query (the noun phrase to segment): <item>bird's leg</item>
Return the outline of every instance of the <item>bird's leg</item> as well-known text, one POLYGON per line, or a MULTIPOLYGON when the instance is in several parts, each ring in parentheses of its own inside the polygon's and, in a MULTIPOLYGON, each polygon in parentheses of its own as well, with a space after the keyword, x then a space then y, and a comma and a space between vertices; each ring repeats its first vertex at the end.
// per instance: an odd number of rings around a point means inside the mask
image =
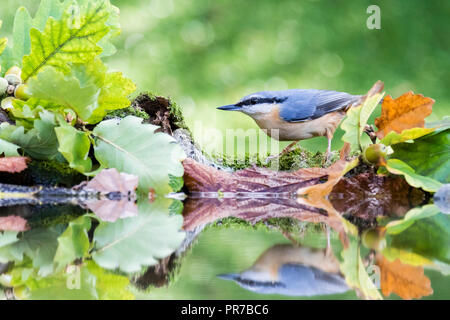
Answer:
POLYGON ((286 147, 277 155, 270 156, 266 158, 265 162, 267 163, 272 160, 275 159, 276 159, 289 152, 299 141, 294 141, 286 147))
POLYGON ((330 133, 328 131, 326 136, 328 141, 328 145, 326 153, 326 163, 328 163, 331 159, 331 143, 333 135, 330 133))

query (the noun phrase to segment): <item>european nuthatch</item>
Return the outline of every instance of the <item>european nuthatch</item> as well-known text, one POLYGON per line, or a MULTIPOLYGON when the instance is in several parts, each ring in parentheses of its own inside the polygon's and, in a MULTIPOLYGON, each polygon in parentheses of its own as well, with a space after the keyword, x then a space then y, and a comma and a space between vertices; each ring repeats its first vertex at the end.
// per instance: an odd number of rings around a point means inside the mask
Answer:
POLYGON ((304 247, 295 247, 291 245, 275 245, 264 252, 253 265, 253 266, 239 274, 227 274, 219 275, 220 278, 237 282, 242 287, 251 291, 263 294, 279 294, 293 296, 310 296, 341 293, 348 291, 349 288, 340 273, 339 263, 332 254, 328 254, 323 250, 304 247))
POLYGON ((327 158, 330 154, 331 150, 331 141, 335 130, 345 115, 345 111, 352 106, 358 105, 364 96, 354 95, 342 92, 311 89, 289 89, 291 90, 257 92, 244 97, 238 103, 219 107, 220 110, 235 111, 240 111, 252 117, 261 129, 265 129, 268 135, 281 141, 294 141, 282 153, 286 152, 301 140, 307 139, 318 136, 324 136, 328 138, 327 158), (278 136, 274 134, 276 131, 271 130, 278 130, 278 136))

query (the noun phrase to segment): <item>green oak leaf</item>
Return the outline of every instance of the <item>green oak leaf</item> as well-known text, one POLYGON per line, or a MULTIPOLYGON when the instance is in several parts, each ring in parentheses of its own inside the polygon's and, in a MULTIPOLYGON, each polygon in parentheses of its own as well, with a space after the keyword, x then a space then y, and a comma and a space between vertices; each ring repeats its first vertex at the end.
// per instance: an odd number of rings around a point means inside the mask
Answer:
POLYGON ((34 98, 48 101, 54 104, 60 105, 74 110, 81 119, 84 120, 88 119, 91 115, 93 111, 97 106, 97 99, 100 92, 99 88, 95 85, 81 86, 80 81, 74 76, 67 76, 52 67, 46 67, 35 77, 28 82, 30 92, 34 98))
POLYGON ((450 183, 450 127, 444 130, 436 129, 436 131, 432 133, 417 139, 412 143, 400 143, 392 146, 394 152, 390 157, 403 161, 415 170, 415 173, 424 176, 434 179, 443 183, 450 183))
POLYGON ((33 27, 34 27, 41 31, 44 31, 47 21, 51 17, 58 21, 61 17, 64 11, 64 4, 59 1, 61 0, 41 0, 39 7, 33 19, 33 27))
POLYGON ((1 139, 0 140, 0 155, 7 157, 19 156, 19 154, 17 150, 21 147, 5 140, 1 139))
POLYGON ((399 175, 403 175, 408 183, 410 185, 417 188, 421 188, 426 191, 432 192, 436 192, 442 185, 440 182, 429 177, 420 175, 416 173, 414 169, 402 161, 397 159, 388 159, 385 166, 387 170, 391 173, 399 175))
POLYGON ((347 283, 350 287, 356 288, 360 290, 366 298, 381 300, 383 298, 377 289, 373 281, 369 276, 361 258, 360 251, 360 246, 358 242, 358 239, 352 236, 349 236, 350 239, 349 246, 342 251, 341 254, 343 261, 340 266, 340 270, 344 276, 347 283))
POLYGON ((95 109, 87 122, 92 123, 96 123, 102 120, 109 111, 120 109, 128 107, 130 103, 128 96, 136 90, 136 85, 129 79, 124 77, 121 72, 114 72, 112 73, 107 73, 98 98, 98 108, 95 109))
POLYGON ((133 174, 139 177, 139 185, 138 190, 148 194, 149 189, 153 188, 156 192, 165 194, 171 192, 169 174, 176 177, 183 177, 183 168, 181 161, 185 158, 185 154, 181 148, 171 136, 163 133, 154 133, 158 127, 150 124, 142 124, 142 119, 134 116, 128 116, 120 120, 114 119, 103 121, 96 126, 93 132, 95 139, 94 149, 96 158, 104 168, 116 168, 119 172, 123 172, 133 174))
POLYGON ((370 116, 373 112, 381 100, 384 94, 378 93, 366 99, 362 105, 355 107, 350 108, 347 113, 346 118, 342 121, 341 127, 345 132, 342 138, 343 141, 351 144, 354 149, 357 145, 361 150, 364 146, 362 140, 364 129, 370 116))
POLYGON ((119 269, 125 272, 137 272, 143 267, 154 265, 158 263, 158 259, 167 257, 178 248, 186 234, 181 230, 183 219, 181 215, 168 215, 168 208, 173 200, 162 198, 157 198, 152 204, 145 198, 139 202, 139 215, 132 217, 118 220, 112 223, 101 221, 94 234, 94 249, 92 253, 92 257, 97 264, 102 267, 108 269, 119 269))
POLYGON ((57 270, 60 270, 77 259, 78 258, 82 258, 88 252, 90 245, 88 234, 88 232, 91 226, 91 219, 86 216, 81 216, 75 220, 71 221, 66 230, 57 238, 58 246, 54 258, 54 260, 57 270))
MULTIPOLYGON (((0 38, 0 55, 2 54, 6 47, 8 42, 8 39, 6 38, 0 38)), ((0 29, 2 25, 2 20, 0 20, 0 29)))
POLYGON ((58 70, 67 73, 70 71, 70 63, 87 63, 102 52, 102 48, 97 44, 103 37, 109 33, 110 29, 106 24, 109 18, 110 12, 109 13, 110 5, 108 0, 84 0, 66 7, 59 21, 52 17, 47 20, 45 28, 42 32, 36 28, 32 28, 30 32, 31 44, 31 51, 29 55, 24 56, 22 66, 22 79, 26 82, 31 78, 37 75, 43 67, 52 66, 58 70))
POLYGON ((26 132, 23 126, 18 127, 5 123, 0 124, 0 138, 16 145, 23 149, 25 153, 35 159, 47 160, 54 159, 58 156, 58 143, 54 128, 56 125, 55 115, 50 112, 45 111, 40 113, 40 119, 34 120, 34 128, 26 132))
POLYGON ((389 132, 380 142, 385 145, 388 146, 395 144, 401 143, 409 140, 413 140, 419 138, 432 132, 436 129, 432 128, 410 128, 412 129, 408 129, 404 130, 399 134, 394 131, 389 132))
POLYGON ((32 129, 34 126, 34 120, 38 119, 40 113, 46 110, 51 112, 55 114, 59 114, 64 117, 65 117, 67 113, 71 113, 75 118, 76 116, 75 112, 72 109, 44 100, 32 97, 26 101, 21 100, 17 99, 13 100, 13 108, 9 109, 10 114, 15 121, 16 121, 16 125, 20 125, 28 129, 32 129))
POLYGON ((88 155, 91 144, 88 134, 85 132, 80 131, 69 125, 64 125, 59 127, 55 128, 55 132, 58 140, 59 146, 58 150, 64 157, 68 162, 70 167, 82 173, 91 171, 92 167, 92 162, 88 155))
POLYGON ((426 218, 440 213, 440 211, 434 204, 430 204, 422 207, 412 209, 407 212, 403 219, 395 221, 390 222, 385 226, 387 234, 397 234, 404 231, 413 224, 417 220, 426 218))
POLYGON ((13 32, 13 43, 12 52, 14 64, 21 67, 22 57, 30 53, 31 48, 30 31, 32 24, 32 19, 28 11, 25 7, 20 7, 17 11, 14 19, 13 32))

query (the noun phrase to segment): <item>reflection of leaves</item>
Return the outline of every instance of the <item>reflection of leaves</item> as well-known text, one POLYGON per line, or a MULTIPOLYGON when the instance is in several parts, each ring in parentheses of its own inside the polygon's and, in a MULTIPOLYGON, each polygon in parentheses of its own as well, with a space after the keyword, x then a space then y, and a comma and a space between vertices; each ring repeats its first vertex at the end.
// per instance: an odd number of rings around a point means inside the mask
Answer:
POLYGON ((397 159, 389 159, 386 164, 386 169, 391 173, 399 175, 403 175, 408 183, 412 186, 417 188, 421 188, 424 190, 432 192, 436 192, 442 185, 441 183, 429 177, 420 175, 415 172, 415 170, 402 161, 397 159))
POLYGON ((27 163, 30 159, 26 157, 7 157, 3 158, 0 158, 0 171, 5 172, 15 173, 16 172, 20 172, 26 169, 27 167, 27 163))
POLYGON ((173 138, 166 134, 153 132, 159 127, 148 124, 142 124, 142 119, 132 116, 128 116, 119 122, 115 119, 103 121, 95 127, 94 132, 96 139, 96 143, 94 148, 96 157, 100 164, 107 168, 115 168, 120 171, 135 175, 139 177, 139 190, 147 194, 152 187, 158 193, 167 193, 172 191, 169 185, 169 174, 179 177, 183 175, 183 167, 180 162, 185 156, 183 151, 173 138))
POLYGON ((25 256, 29 257, 32 261, 33 267, 38 269, 38 276, 46 276, 53 272, 53 261, 58 245, 57 239, 63 230, 62 226, 58 225, 50 228, 41 228, 33 229, 24 233, 20 240, 6 246, 0 247, 0 262, 5 263, 9 261, 22 262, 25 256))
POLYGON ((82 258, 86 254, 89 249, 89 240, 87 232, 88 232, 91 226, 91 222, 89 217, 83 216, 79 218, 70 222, 67 228, 58 238, 58 247, 55 254, 54 259, 56 265, 62 268, 71 263, 78 258, 82 258))
POLYGON ((114 269, 118 268, 125 272, 135 272, 140 270, 144 266, 148 266, 156 264, 160 258, 164 258, 178 248, 185 236, 184 232, 180 231, 182 223, 182 218, 180 215, 172 216, 168 216, 168 210, 171 200, 165 199, 158 199, 151 204, 144 198, 139 205, 139 215, 134 217, 119 220, 113 223, 103 222, 96 228, 94 235, 94 251, 91 255, 97 264, 107 269, 114 269))
POLYGON ((127 277, 105 271, 104 269, 100 267, 92 261, 88 261, 86 264, 88 269, 92 274, 96 276, 96 287, 99 299, 104 300, 129 300, 134 299, 134 295, 128 290, 129 283, 129 279, 127 277))
POLYGON ((389 95, 385 97, 382 106, 382 111, 381 116, 375 119, 375 124, 378 128, 377 136, 381 139, 385 137, 389 132, 394 131, 400 134, 403 130, 418 127, 424 127, 424 119, 431 114, 434 101, 433 99, 426 97, 420 94, 413 94, 413 92, 408 92, 399 97, 394 99, 389 95))
POLYGON ((344 249, 341 253, 343 260, 342 264, 340 266, 341 271, 345 277, 345 279, 348 285, 360 291, 365 298, 372 299, 382 299, 382 298, 371 278, 369 276, 365 268, 362 260, 360 254, 360 246, 357 238, 350 236, 350 242, 348 247, 344 249))
POLYGON ((364 173, 348 178, 344 177, 334 186, 329 198, 333 206, 342 214, 349 214, 363 219, 366 221, 373 221, 374 223, 377 216, 388 215, 403 216, 412 206, 421 204, 425 199, 425 194, 419 189, 411 188, 407 182, 402 177, 380 176, 373 173, 364 173))
POLYGON ((403 231, 409 227, 417 220, 427 218, 440 213, 440 211, 435 205, 431 204, 418 208, 414 208, 407 212, 405 216, 402 220, 394 221, 391 222, 386 225, 386 232, 390 234, 397 234, 403 231))
POLYGON ((412 143, 402 143, 394 145, 392 147, 394 151, 392 157, 401 160, 413 168, 416 173, 434 179, 443 183, 450 183, 450 128, 442 131, 436 130, 437 131, 416 140, 412 143))
POLYGON ((389 296, 392 292, 395 293, 403 299, 408 299, 419 298, 430 295, 433 293, 430 280, 424 275, 423 267, 417 266, 413 266, 401 263, 398 259, 392 262, 388 260, 381 255, 377 253, 377 264, 380 268, 381 276, 381 289, 384 296, 389 296))
POLYGON ((397 234, 386 234, 386 236, 388 247, 399 249, 411 252, 432 260, 437 260, 449 264, 450 262, 450 246, 448 245, 450 242, 450 216, 442 214, 437 214, 426 218, 417 220, 405 230, 397 234))
POLYGON ((123 197, 119 200, 112 200, 107 198, 103 198, 96 200, 90 200, 86 202, 86 206, 94 213, 103 221, 112 222, 116 221, 118 219, 122 219, 138 215, 138 209, 136 204, 134 200, 130 200, 126 197, 123 197))

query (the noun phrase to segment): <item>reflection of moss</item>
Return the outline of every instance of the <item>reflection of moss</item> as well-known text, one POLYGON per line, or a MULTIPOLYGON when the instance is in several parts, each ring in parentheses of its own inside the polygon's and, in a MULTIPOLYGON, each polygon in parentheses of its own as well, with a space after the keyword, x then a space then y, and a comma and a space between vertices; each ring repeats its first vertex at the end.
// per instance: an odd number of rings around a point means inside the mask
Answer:
POLYGON ((55 161, 43 161, 33 160, 28 166, 28 170, 32 180, 34 184, 50 186, 57 186, 55 185, 70 187, 81 182, 81 181, 85 180, 85 176, 73 169, 69 167, 68 163, 63 163, 55 161))
POLYGON ((28 207, 31 212, 30 216, 27 220, 28 224, 31 228, 48 227, 60 224, 64 224, 68 223, 73 220, 86 213, 86 211, 80 207, 75 205, 39 205, 37 206, 32 206, 28 207))

